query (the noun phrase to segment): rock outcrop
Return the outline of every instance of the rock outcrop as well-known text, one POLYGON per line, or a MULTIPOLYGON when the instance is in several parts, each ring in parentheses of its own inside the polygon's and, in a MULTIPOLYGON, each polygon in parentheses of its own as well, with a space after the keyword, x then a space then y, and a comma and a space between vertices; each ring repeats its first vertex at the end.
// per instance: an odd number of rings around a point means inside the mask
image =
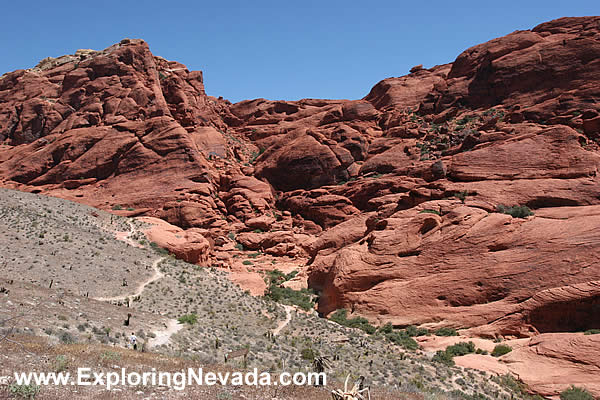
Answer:
POLYGON ((583 387, 596 397, 600 397, 600 382, 598 378, 600 374, 600 334, 592 335, 557 333, 553 334, 544 334, 530 340, 523 346, 502 357, 503 363, 507 364, 510 371, 521 379, 531 390, 544 396, 557 398, 560 393, 572 386, 583 387))
POLYGON ((197 228, 193 228, 186 230, 174 226, 163 220, 151 217, 143 217, 138 220, 148 226, 144 231, 147 238, 158 246, 167 250, 178 258, 190 263, 202 265, 206 266, 210 258, 211 246, 209 242, 205 237, 202 230, 197 228))
POLYGON ((127 39, 102 51, 82 50, 70 56, 43 60, 36 68, 8 73, 0 77, 0 180, 3 186, 66 198, 104 209, 127 210, 128 214, 159 218, 183 231, 168 226, 169 240, 155 240, 188 261, 219 265, 227 262, 226 250, 235 246, 280 257, 310 259, 302 274, 321 295, 318 310, 324 315, 343 307, 381 323, 443 325, 470 328, 479 335, 531 336, 541 332, 565 332, 599 327, 591 316, 597 309, 600 272, 596 265, 600 234, 600 17, 558 19, 469 48, 452 63, 431 68, 414 67, 408 76, 381 80, 364 99, 279 101, 257 99, 235 103, 205 95, 201 73, 153 55, 144 41, 127 39), (498 212, 499 205, 530 207, 535 215, 518 219, 498 212))

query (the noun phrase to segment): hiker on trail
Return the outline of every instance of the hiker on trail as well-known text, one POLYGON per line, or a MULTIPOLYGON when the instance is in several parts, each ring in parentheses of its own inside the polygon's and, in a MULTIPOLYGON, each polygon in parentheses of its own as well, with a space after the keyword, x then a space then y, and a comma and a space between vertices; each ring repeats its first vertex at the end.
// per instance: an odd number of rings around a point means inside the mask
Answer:
POLYGON ((134 350, 137 350, 137 338, 133 332, 132 331, 131 337, 130 335, 129 341, 131 345, 134 350))

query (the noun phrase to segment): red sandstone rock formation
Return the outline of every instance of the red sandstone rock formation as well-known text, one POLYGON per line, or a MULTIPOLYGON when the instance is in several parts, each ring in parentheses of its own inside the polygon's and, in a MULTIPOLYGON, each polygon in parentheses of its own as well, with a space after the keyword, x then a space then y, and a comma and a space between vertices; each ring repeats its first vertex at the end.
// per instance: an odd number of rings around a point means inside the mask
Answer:
POLYGON ((597 319, 587 318, 597 307, 598 295, 593 286, 600 278, 597 257, 599 245, 600 169, 600 17, 553 20, 528 31, 520 31, 468 49, 452 63, 431 68, 413 68, 408 76, 381 80, 364 99, 279 101, 256 99, 234 104, 205 95, 201 73, 152 55, 143 40, 125 40, 102 51, 78 51, 75 55, 45 60, 33 69, 13 72, 0 77, 0 178, 3 186, 62 197, 107 209, 120 205, 135 214, 158 217, 191 233, 196 228, 218 251, 232 245, 232 233, 240 245, 279 256, 310 256, 312 261, 304 273, 312 287, 322 292, 318 310, 325 314, 344 307, 383 323, 449 325, 473 329, 483 335, 510 334, 518 336, 592 328, 597 319), (525 220, 495 212, 498 205, 528 205, 536 215, 525 220))
POLYGON ((167 250, 178 258, 185 260, 187 262, 206 266, 209 260, 211 246, 208 240, 204 237, 204 233, 201 229, 195 228, 184 230, 163 220, 151 217, 143 217, 138 220, 149 226, 145 230, 145 234, 150 241, 167 250))

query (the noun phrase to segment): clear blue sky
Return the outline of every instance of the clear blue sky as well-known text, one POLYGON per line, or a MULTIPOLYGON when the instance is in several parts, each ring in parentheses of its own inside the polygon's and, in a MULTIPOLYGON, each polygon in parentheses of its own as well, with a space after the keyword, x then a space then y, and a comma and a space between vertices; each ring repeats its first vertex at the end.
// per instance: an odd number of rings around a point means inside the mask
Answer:
POLYGON ((529 29, 542 22, 563 16, 598 15, 600 8, 597 0, 538 1, 460 1, 325 1, 258 0, 240 1, 174 1, 170 0, 28 1, 7 1, 1 5, 0 44, 1 50, 0 73, 33 66, 44 57, 71 54, 79 48, 103 49, 125 37, 146 39, 154 54, 183 63, 191 70, 203 70, 207 93, 234 101, 262 97, 270 99, 331 98, 357 99, 366 95, 374 84, 387 77, 405 75, 413 65, 422 64, 428 67, 453 61, 460 52, 471 46, 519 29, 529 29))

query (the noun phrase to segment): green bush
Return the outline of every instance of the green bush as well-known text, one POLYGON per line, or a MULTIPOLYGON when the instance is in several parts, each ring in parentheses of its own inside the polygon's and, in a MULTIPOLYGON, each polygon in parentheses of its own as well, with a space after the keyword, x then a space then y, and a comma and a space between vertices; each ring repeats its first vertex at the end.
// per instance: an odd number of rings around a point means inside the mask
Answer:
POLYGON ((347 327, 360 329, 369 334, 372 334, 376 332, 376 328, 370 324, 366 318, 360 317, 356 317, 349 319, 347 317, 347 310, 343 309, 339 309, 331 315, 329 319, 339 324, 347 327))
POLYGON ((411 337, 408 334, 405 330, 396 330, 389 333, 385 334, 385 337, 393 343, 402 347, 408 350, 417 350, 419 347, 418 343, 411 337))
POLYGON ((178 322, 182 324, 186 323, 192 325, 194 325, 197 321, 197 315, 195 314, 186 314, 188 315, 184 315, 178 318, 178 322))
POLYGON ((527 206, 523 206, 517 205, 510 207, 503 205, 498 205, 497 210, 498 212, 510 215, 514 218, 525 218, 534 214, 527 206))
POLYGON ((113 210, 121 210, 124 208, 121 205, 117 204, 113 206, 112 209, 113 210))
POLYGON ((246 260, 245 259, 242 263, 242 264, 247 265, 254 265, 252 261, 246 260))
POLYGON ((377 332, 393 343, 402 347, 408 350, 415 350, 419 348, 418 343, 411 336, 420 336, 416 334, 422 331, 413 326, 409 326, 407 329, 399 330, 395 330, 390 322, 378 328, 377 332))
POLYGON ((314 303, 313 299, 314 293, 312 290, 308 289, 295 290, 287 287, 279 287, 278 285, 272 284, 267 290, 265 296, 277 302, 290 305, 296 305, 307 311, 314 309, 314 303))
POLYGON ((509 345, 500 344, 495 346, 491 354, 491 355, 495 357, 499 357, 508 353, 512 351, 512 349, 509 345))
POLYGON ((412 337, 425 336, 429 334, 430 333, 428 329, 424 328, 418 328, 412 325, 406 328, 406 331, 408 335, 412 337))
POLYGON ((382 333, 383 334, 387 334, 392 333, 394 329, 392 324, 388 322, 389 323, 387 323, 379 328, 378 327, 378 332, 382 333))
POLYGON ((447 327, 443 327, 435 331, 434 334, 437 336, 458 336, 458 331, 457 333, 456 329, 447 327))
POLYGON ((423 210, 422 210, 418 213, 429 213, 438 215, 438 216, 442 214, 439 211, 430 209, 425 209, 423 210))
POLYGON ((468 191, 459 191, 461 192, 456 192, 454 193, 454 197, 455 197, 461 201, 464 205, 467 195, 468 197, 469 193, 468 191))
POLYGON ((570 388, 563 391, 560 395, 560 400, 594 400, 594 397, 586 390, 582 388, 571 386, 570 388))
POLYGON ((468 354, 473 353, 476 351, 474 343, 470 341, 471 342, 460 342, 456 344, 449 346, 446 348, 446 352, 448 352, 453 356, 462 356, 468 354))
POLYGON ((161 247, 156 243, 154 242, 150 242, 150 246, 153 250, 161 255, 167 256, 169 254, 168 250, 165 249, 161 247))
POLYGON ((307 311, 314 309, 314 299, 315 294, 312 290, 308 289, 294 290, 290 288, 279 286, 284 282, 289 280, 296 276, 297 271, 293 271, 288 274, 286 274, 276 269, 267 272, 267 277, 264 279, 268 286, 265 296, 277 302, 284 303, 282 304, 296 305, 307 311))
POLYGON ((72 344, 76 342, 76 340, 74 336, 70 333, 67 331, 63 331, 58 334, 58 337, 61 343, 68 344, 72 344))
POLYGON ((600 329, 589 329, 584 332, 585 335, 589 335, 600 334, 600 329))
POLYGON ((449 346, 443 351, 441 350, 436 352, 436 353, 432 359, 432 361, 442 363, 451 366, 456 365, 452 357, 458 356, 462 356, 467 354, 474 353, 476 350, 475 346, 473 342, 459 342, 459 343, 449 346))
POLYGON ((438 350, 431 360, 434 362, 441 363, 449 366, 453 366, 456 364, 455 363, 451 354, 447 352, 442 350, 438 350))
POLYGON ((10 384, 9 387, 9 391, 12 395, 21 397, 27 399, 34 399, 40 391, 40 387, 34 384, 28 385, 24 385, 10 384))
POLYGON ((55 372, 58 373, 65 371, 68 369, 69 361, 65 355, 58 355, 55 360, 55 372))
POLYGON ((317 355, 313 349, 308 347, 301 350, 301 358, 308 361, 313 361, 317 356, 317 355))

